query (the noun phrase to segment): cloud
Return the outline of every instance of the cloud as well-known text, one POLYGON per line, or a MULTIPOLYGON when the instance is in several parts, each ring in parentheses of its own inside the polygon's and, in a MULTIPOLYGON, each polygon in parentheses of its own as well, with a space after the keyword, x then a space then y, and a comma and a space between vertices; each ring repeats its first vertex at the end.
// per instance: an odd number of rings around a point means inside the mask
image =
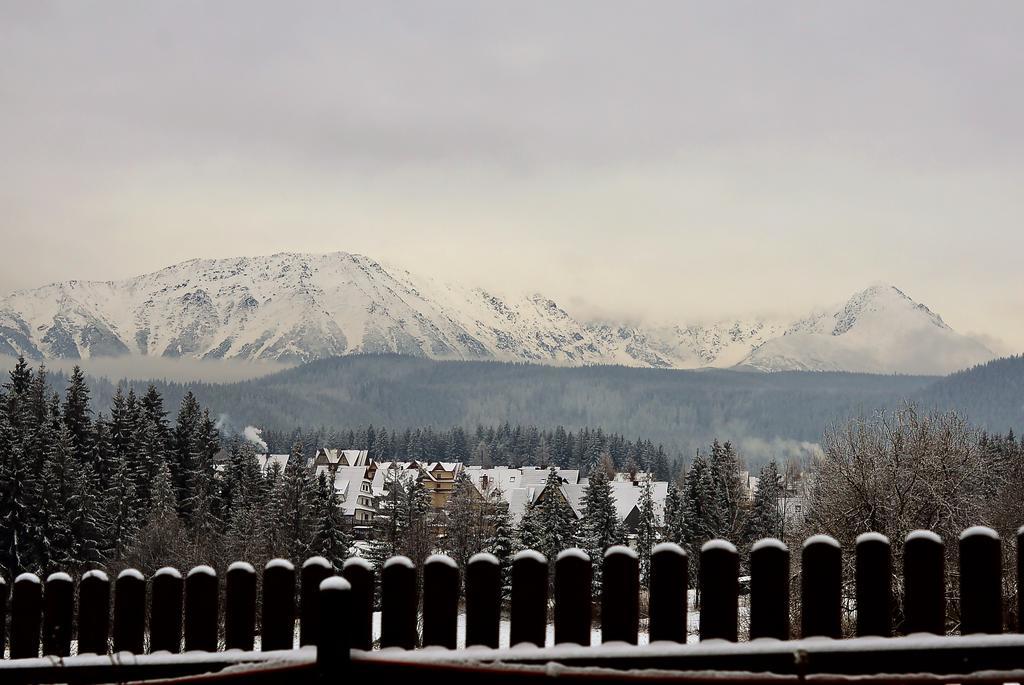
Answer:
MULTIPOLYGON (((77 365, 88 375, 113 381, 126 380, 163 380, 175 382, 189 382, 198 381, 227 383, 241 381, 264 376, 284 370, 293 366, 285 363, 266 361, 248 361, 232 359, 218 360, 200 360, 181 358, 125 356, 75 360, 55 359, 45 361, 48 368, 68 373, 77 365)), ((13 368, 17 360, 12 357, 0 356, 0 370, 6 371, 13 368)))

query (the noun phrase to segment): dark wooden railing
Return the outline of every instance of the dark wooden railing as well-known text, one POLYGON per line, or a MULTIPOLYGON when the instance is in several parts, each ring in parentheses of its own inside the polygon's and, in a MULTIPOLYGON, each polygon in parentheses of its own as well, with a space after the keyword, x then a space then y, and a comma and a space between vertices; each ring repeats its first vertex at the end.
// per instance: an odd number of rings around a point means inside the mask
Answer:
MULTIPOLYGON (((640 646, 640 574, 636 552, 615 546, 605 554, 601 596, 592 596, 592 562, 580 549, 564 550, 554 561, 552 586, 548 560, 534 551, 519 552, 512 561, 509 648, 499 648, 502 571, 491 554, 475 554, 462 572, 450 557, 434 554, 423 563, 421 579, 407 557, 393 557, 380 568, 380 648, 374 652, 373 619, 376 572, 364 559, 349 559, 340 570, 318 556, 305 561, 298 573, 290 562, 275 559, 264 567, 260 584, 253 566, 237 561, 225 572, 223 589, 213 568, 198 565, 184 576, 171 567, 158 570, 147 581, 139 571, 125 570, 113 582, 98 570, 86 573, 76 587, 69 575, 54 572, 43 582, 31 573, 17 576, 10 589, 9 660, 0 663, 0 682, 85 682, 194 676, 236 666, 219 678, 303 678, 349 671, 371 677, 413 677, 442 668, 449 679, 478 679, 482 668, 492 677, 517 682, 544 673, 591 678, 594 666, 612 670, 618 679, 630 679, 656 668, 679 680, 741 672, 758 679, 848 676, 883 678, 887 674, 932 682, 1024 676, 1024 636, 1003 634, 1002 550, 1000 538, 989 528, 970 528, 959 537, 959 636, 946 636, 946 558, 943 540, 929 531, 914 532, 904 541, 902 570, 894 574, 890 542, 878 534, 863 534, 856 542, 854 588, 844 588, 841 547, 829 536, 812 536, 800 550, 798 639, 790 625, 791 552, 778 539, 761 540, 750 549, 749 625, 742 636, 739 619, 739 553, 731 543, 715 539, 701 548, 698 581, 701 597, 698 644, 687 644, 688 556, 677 544, 656 545, 651 555, 646 629, 651 645, 640 646), (893 578, 903 579, 902 637, 893 637, 893 578), (844 640, 843 601, 855 601, 854 639, 844 640), (590 645, 595 606, 600 606, 600 649, 590 645), (457 651, 460 607, 465 613, 464 651, 457 651), (554 645, 546 645, 549 609, 553 620, 554 645), (76 636, 78 655, 69 657, 76 636)), ((7 585, 0 582, 0 608, 7 613, 7 585)), ((1018 552, 1018 581, 1024 557, 1018 552)))

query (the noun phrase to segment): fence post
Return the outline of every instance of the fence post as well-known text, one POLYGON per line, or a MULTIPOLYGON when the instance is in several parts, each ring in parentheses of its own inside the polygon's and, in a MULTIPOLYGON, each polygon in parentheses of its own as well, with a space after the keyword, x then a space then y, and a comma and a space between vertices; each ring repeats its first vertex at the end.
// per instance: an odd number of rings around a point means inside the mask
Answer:
POLYGON ((352 617, 350 636, 351 646, 356 649, 371 650, 373 642, 372 625, 374 598, 374 572, 370 563, 360 557, 351 557, 344 562, 342 573, 351 586, 349 603, 352 617))
POLYGON ((225 608, 224 629, 225 649, 239 649, 245 651, 252 651, 254 647, 257 581, 256 572, 253 566, 247 562, 237 561, 228 566, 225 578, 225 608))
POLYGON ((119 573, 115 582, 113 641, 113 652, 129 652, 133 654, 144 654, 146 581, 143 574, 135 569, 126 569, 119 573))
POLYGON ((790 560, 790 552, 783 542, 775 538, 766 538, 756 542, 751 548, 750 561, 750 621, 749 636, 751 640, 759 638, 773 638, 786 641, 790 636, 789 598, 790 592, 789 572, 790 560))
POLYGON ((639 560, 636 552, 628 547, 619 545, 611 547, 605 552, 602 573, 601 610, 601 627, 602 643, 616 641, 634 644, 638 644, 639 615, 639 560))
POLYGON ((904 546, 904 615, 903 634, 909 634, 922 632, 942 635, 945 631, 944 545, 940 537, 932 531, 916 530, 907 535, 904 546))
POLYGON ((301 595, 300 612, 300 646, 313 645, 318 644, 318 634, 320 623, 319 588, 322 581, 334 574, 334 568, 330 561, 320 555, 309 558, 302 564, 300 590, 301 595))
POLYGON ((548 566, 546 558, 540 553, 533 550, 523 550, 514 555, 512 567, 512 585, 510 607, 510 647, 522 643, 530 643, 539 647, 545 646, 547 623, 548 589, 548 566))
POLYGON ((891 637, 891 608, 892 604, 891 583, 891 547, 888 538, 878 533, 870 532, 859 535, 856 539, 855 556, 855 574, 857 619, 856 631, 857 637, 868 636, 891 637))
POLYGON ((181 574, 176 568, 164 567, 155 571, 150 581, 150 653, 161 652, 180 653, 182 641, 183 581, 181 574))
POLYGON ((78 653, 105 655, 108 651, 108 643, 110 632, 110 581, 106 573, 98 570, 85 572, 79 584, 78 611, 78 653))
POLYGON ((491 553, 478 553, 471 557, 467 563, 465 583, 466 613, 466 647, 480 645, 495 649, 499 647, 502 583, 500 561, 491 553))
POLYGON ((1016 552, 1017 570, 1017 631, 1024 634, 1024 593, 1019 590, 1024 587, 1024 525, 1017 530, 1016 538, 1017 546, 1016 552))
POLYGON ((460 587, 459 569, 455 561, 445 554, 433 554, 426 559, 423 566, 423 646, 439 646, 454 650, 457 646, 458 603, 460 587))
POLYGON ((700 614, 700 637, 702 641, 712 639, 722 639, 733 642, 737 641, 739 555, 734 545, 726 540, 716 539, 702 545, 699 574, 702 602, 700 614))
POLYGON ((815 535, 808 538, 803 544, 801 560, 801 617, 802 637, 827 637, 837 639, 841 637, 841 600, 842 580, 841 547, 835 539, 826 535, 815 535))
POLYGON ((261 622, 260 632, 261 636, 261 651, 289 650, 294 646, 295 600, 295 567, 290 561, 283 559, 274 559, 266 563, 263 575, 263 588, 261 622))
POLYGON ((70 574, 57 572, 50 575, 46 580, 44 596, 43 639, 43 656, 56 656, 65 657, 70 655, 70 650, 73 622, 74 598, 74 584, 70 574))
POLYGON ((413 562, 406 556, 396 556, 385 561, 381 574, 382 595, 381 600, 381 647, 399 647, 405 649, 414 649, 418 643, 417 624, 417 601, 416 572, 413 562))
POLYGON ((960 583, 960 610, 961 624, 960 631, 962 635, 976 633, 997 634, 1002 632, 1002 603, 1001 542, 997 532, 988 527, 976 526, 964 530, 959 537, 960 583))
POLYGON ((651 642, 666 641, 685 643, 687 638, 688 582, 688 557, 684 549, 675 543, 665 542, 653 547, 651 559, 649 605, 649 634, 651 642))
POLYGON ((562 551, 556 556, 555 573, 554 640, 556 644, 571 643, 589 647, 592 621, 592 567, 590 557, 579 548, 571 548, 562 551))
POLYGON ((7 608, 10 589, 7 583, 1 575, 0 578, 0 654, 4 653, 6 647, 7 629, 7 620, 8 612, 7 608))
POLYGON ((10 655, 11 659, 34 658, 39 657, 40 643, 42 596, 42 583, 36 575, 29 573, 23 573, 14 580, 11 602, 11 618, 10 655))
POLYGON ((322 682, 339 683, 348 668, 350 657, 349 625, 351 584, 343 577, 333 576, 325 579, 320 583, 318 603, 322 608, 321 615, 331 618, 322 622, 317 634, 317 668, 322 682))
POLYGON ((212 567, 205 565, 200 565, 193 568, 187 573, 185 581, 185 615, 184 619, 185 651, 217 652, 219 619, 219 592, 217 575, 212 567))

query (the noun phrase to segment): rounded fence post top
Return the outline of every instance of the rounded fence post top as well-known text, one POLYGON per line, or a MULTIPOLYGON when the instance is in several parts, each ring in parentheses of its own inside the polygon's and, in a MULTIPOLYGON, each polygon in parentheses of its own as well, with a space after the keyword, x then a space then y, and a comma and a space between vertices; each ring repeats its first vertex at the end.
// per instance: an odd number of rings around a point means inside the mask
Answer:
POLYGON ((360 557, 352 557, 343 562, 343 569, 347 569, 351 567, 356 567, 361 568, 367 571, 373 571, 373 565, 365 559, 360 557))
POLYGON ((939 544, 943 544, 940 536, 933 531, 920 529, 911 532, 905 537, 905 542, 909 542, 917 540, 924 540, 939 544))
POLYGON ((838 549, 842 547, 840 544, 834 537, 823 534, 809 536, 803 543, 803 548, 806 548, 812 545, 827 545, 838 549))
POLYGON ((159 576, 168 576, 179 579, 183 577, 182 576, 179 570, 173 567, 163 567, 154 572, 153 577, 155 578, 159 576))
POLYGON ((325 568, 332 568, 331 562, 322 556, 313 556, 308 558, 303 562, 302 567, 304 569, 310 567, 317 566, 325 568))
POLYGON ((674 554, 683 556, 687 556, 685 549, 677 543, 671 542, 663 542, 656 545, 652 549, 652 556, 658 554, 674 554))
POLYGON ((255 574, 255 569, 250 563, 242 561, 237 561, 229 564, 227 571, 229 572, 236 571, 240 571, 252 574, 255 574))
POLYGON ((703 544, 701 548, 701 553, 712 551, 725 551, 734 554, 738 554, 737 548, 730 542, 724 539, 713 539, 703 544))
POLYGON ((199 565, 194 567, 188 572, 187 577, 191 577, 195 575, 203 575, 216 577, 216 573, 214 569, 208 565, 199 565))
POLYGON ((513 558, 514 562, 522 560, 532 560, 546 565, 547 561, 544 555, 534 550, 526 549, 528 550, 522 550, 516 553, 513 558))
POLYGON ((390 558, 383 564, 383 568, 386 569, 395 566, 406 567, 404 568, 414 569, 415 567, 411 559, 405 556, 395 556, 390 558))
POLYGON ((424 565, 431 565, 438 564, 448 566, 453 568, 457 568, 457 562, 449 556, 445 554, 432 554, 425 559, 424 565))
POLYGON ((629 547, 622 545, 615 545, 610 547, 605 551, 603 556, 606 559, 613 556, 623 556, 634 559, 638 559, 638 555, 636 551, 629 547))
POLYGON ((991 528, 986 526, 974 526, 966 529, 959 534, 959 539, 962 540, 972 537, 987 537, 998 541, 1000 538, 999 534, 991 528))
POLYGON ((264 569, 279 568, 283 568, 294 572, 294 564, 289 560, 281 558, 275 558, 267 562, 264 569))
POLYGON ((476 554, 475 554, 468 560, 467 565, 470 565, 482 563, 498 566, 500 563, 499 559, 493 554, 486 552, 481 552, 476 554))
POLYGON ((100 570, 91 570, 84 573, 82 577, 83 582, 84 580, 95 578, 103 582, 109 582, 109 577, 104 571, 100 570))
POLYGON ((866 532, 857 536, 855 543, 858 545, 866 543, 879 543, 889 545, 890 543, 889 539, 883 534, 876 532, 866 532))
POLYGON ((560 561, 564 559, 573 558, 586 562, 591 562, 590 558, 585 551, 579 548, 574 547, 563 550, 559 552, 556 558, 556 562, 560 561))
POLYGON ((30 572, 26 572, 19 575, 15 578, 15 584, 22 583, 26 583, 41 584, 41 581, 38 576, 30 572))
POLYGON ((347 591, 351 590, 351 583, 342 576, 332 576, 321 581, 319 585, 319 591, 347 591))
POLYGON ((52 582, 66 582, 70 583, 73 582, 71 577, 68 573, 64 572, 54 572, 47 577, 46 582, 48 584, 52 582))
POLYGON ((136 569, 130 568, 122 571, 118 574, 117 579, 130 578, 135 579, 140 581, 144 581, 145 579, 142 573, 136 569))
POLYGON ((780 540, 776 538, 770 537, 761 539, 754 543, 751 548, 751 552, 756 552, 765 549, 775 549, 786 552, 788 551, 787 546, 780 540))

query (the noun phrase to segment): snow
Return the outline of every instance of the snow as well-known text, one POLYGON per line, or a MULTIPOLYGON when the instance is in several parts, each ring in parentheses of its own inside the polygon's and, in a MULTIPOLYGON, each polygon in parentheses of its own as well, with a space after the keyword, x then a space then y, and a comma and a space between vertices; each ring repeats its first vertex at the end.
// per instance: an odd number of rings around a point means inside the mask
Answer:
POLYGON ((275 568, 279 567, 294 571, 294 564, 288 560, 279 558, 268 561, 265 566, 265 569, 275 568))
POLYGON ((118 574, 118 579, 123 578, 133 578, 142 581, 146 580, 143 575, 139 570, 135 569, 125 569, 118 574))
POLYGON ((994 530, 985 526, 973 526, 962 531, 959 537, 960 540, 970 537, 981 536, 988 537, 996 540, 1000 540, 998 533, 994 530))
POLYGON ((23 582, 38 584, 41 584, 39 577, 32 573, 26 572, 19 575, 15 578, 15 584, 23 582))
POLYGON ((728 551, 734 554, 738 554, 737 548, 729 541, 721 539, 717 539, 706 542, 701 548, 701 552, 706 552, 712 550, 723 550, 728 551))
POLYGON ((255 575, 256 572, 254 567, 250 563, 242 561, 237 561, 229 564, 227 571, 230 572, 236 570, 240 570, 255 575))
POLYGON ((424 565, 431 564, 440 564, 458 569, 457 562, 449 556, 445 554, 432 554, 426 558, 424 565))
POLYGON ((514 555, 513 562, 523 559, 530 559, 543 564, 547 563, 546 557, 540 553, 534 550, 521 550, 514 555))
POLYGON ((201 575, 216 576, 215 570, 211 567, 207 565, 198 565, 189 570, 186 577, 191 577, 194 575, 201 575))
POLYGON ((493 554, 485 552, 475 553, 469 560, 467 564, 471 565, 477 563, 484 563, 491 564, 496 566, 500 565, 499 559, 493 554))
POLYGON ((879 542, 885 544, 890 544, 889 538, 877 532, 868 532, 859 535, 856 539, 855 543, 858 545, 862 543, 871 542, 879 542))
POLYGON ((319 586, 319 590, 338 591, 347 591, 351 590, 351 585, 348 580, 340 576, 332 576, 332 577, 322 580, 319 586))
POLYGON ((182 575, 178 569, 171 567, 163 567, 156 571, 153 575, 154 577, 159 576, 169 576, 180 579, 182 575))
POLYGON ((73 581, 71 577, 68 573, 62 572, 54 572, 47 577, 46 582, 48 584, 55 581, 72 583, 73 581))
POLYGON ((414 566, 413 562, 408 557, 402 556, 396 556, 390 558, 383 564, 383 568, 388 568, 392 566, 401 566, 412 569, 414 566))
POLYGON ((302 565, 303 569, 314 566, 318 566, 324 568, 332 568, 331 562, 322 556, 314 556, 305 560, 302 565))
POLYGON ((652 554, 665 553, 674 553, 682 556, 686 556, 685 550, 678 544, 671 542, 663 542, 656 545, 652 549, 652 554))
POLYGON ((906 537, 907 542, 918 539, 923 539, 942 544, 942 540, 940 536, 932 531, 928 530, 916 530, 909 533, 906 537))
POLYGON ((109 582, 109 578, 107 574, 100 570, 90 570, 83 574, 82 579, 83 580, 90 578, 97 578, 103 582, 109 582))
POLYGON ((374 566, 368 561, 360 557, 351 557, 345 561, 343 565, 343 569, 351 566, 355 567, 357 566, 366 570, 372 572, 374 566))
POLYGON ((564 559, 573 558, 586 562, 591 562, 590 557, 582 549, 576 548, 570 548, 560 551, 556 558, 556 563, 564 559))
POLYGON ((802 544, 804 549, 812 545, 828 545, 837 548, 841 547, 839 542, 834 538, 828 535, 823 534, 819 534, 808 537, 802 544))
POLYGON ((616 555, 620 555, 627 556, 634 559, 638 558, 637 552, 631 548, 621 545, 615 545, 607 549, 604 554, 604 558, 606 559, 611 556, 616 555))
POLYGON ((757 541, 751 548, 751 552, 755 552, 762 549, 770 549, 768 548, 778 549, 782 551, 787 551, 788 549, 786 545, 780 540, 776 538, 765 538, 757 541))

